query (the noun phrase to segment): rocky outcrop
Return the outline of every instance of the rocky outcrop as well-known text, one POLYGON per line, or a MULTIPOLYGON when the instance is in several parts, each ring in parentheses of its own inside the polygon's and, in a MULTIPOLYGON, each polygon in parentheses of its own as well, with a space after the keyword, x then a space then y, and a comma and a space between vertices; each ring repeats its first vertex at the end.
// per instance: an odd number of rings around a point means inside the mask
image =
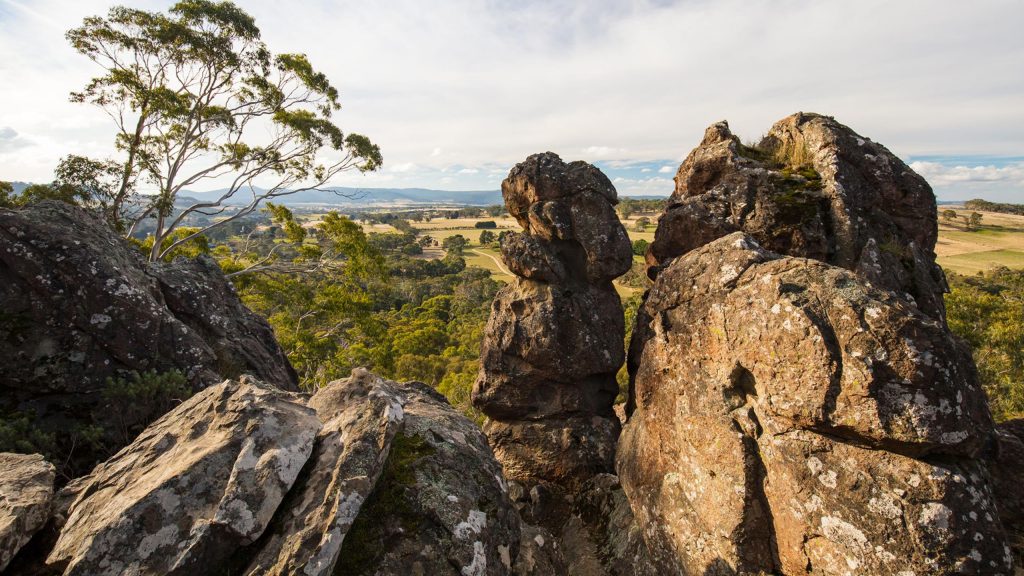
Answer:
POLYGON ((976 456, 991 433, 992 422, 969 355, 940 322, 896 294, 874 288, 858 274, 811 259, 784 257, 761 248, 750 235, 733 233, 683 255, 662 269, 639 314, 632 350, 635 354, 634 408, 618 447, 617 469, 652 554, 669 573, 728 574, 763 571, 790 574, 1007 573, 1009 561, 986 471, 976 456))
POLYGON ((88 442, 82 438, 104 427, 112 413, 127 418, 136 411, 115 404, 108 393, 108 378, 129 377, 132 373, 182 373, 192 391, 247 372, 284 389, 297 389, 297 378, 267 323, 244 307, 214 261, 204 258, 148 265, 139 254, 90 212, 60 202, 43 202, 18 210, 0 210, 0 350, 6 366, 0 375, 0 415, 17 414, 40 430, 41 436, 52 436, 62 465, 70 475, 87 472, 95 462, 110 454, 92 449, 95 443, 116 450, 149 422, 119 421, 117 433, 88 442))
POLYGON ((452 408, 439 393, 421 383, 394 383, 357 369, 351 378, 331 383, 308 399, 247 377, 206 388, 147 428, 136 440, 91 473, 67 485, 55 499, 45 494, 36 527, 48 518, 54 537, 32 540, 34 558, 22 558, 12 575, 222 574, 430 574, 460 576, 508 575, 514 571, 522 538, 520 518, 510 500, 501 469, 479 428, 452 408))
POLYGON ((745 231, 766 248, 782 254, 812 258, 853 271, 877 287, 896 292, 914 302, 925 313, 944 322, 945 277, 935 261, 934 248, 937 236, 936 202, 928 183, 888 150, 827 116, 799 112, 776 123, 756 147, 745 146, 731 133, 726 121, 709 126, 700 145, 686 158, 675 177, 676 186, 647 255, 652 277, 674 258, 734 231, 745 231))
POLYGON ((55 469, 39 455, 27 455, 7 453, 0 453, 0 573, 4 570, 15 555, 46 522, 49 516, 54 489, 55 469))
POLYGON ((614 375, 624 360, 622 305, 610 281, 629 270, 632 258, 629 240, 613 209, 618 195, 608 179, 596 168, 583 162, 564 163, 555 153, 533 155, 513 168, 501 185, 506 207, 524 229, 501 244, 503 260, 518 277, 498 293, 486 328, 481 354, 481 370, 473 391, 473 404, 490 418, 484 429, 508 478, 530 485, 543 481, 573 487, 597 473, 612 471, 613 450, 620 426, 611 408, 618 390, 614 375))
POLYGON ((337 573, 390 575, 407 574, 474 576, 510 574, 517 555, 520 538, 519 518, 509 499, 501 469, 479 428, 452 408, 444 397, 425 384, 414 382, 401 385, 377 381, 379 385, 395 387, 403 401, 403 426, 394 438, 389 456, 376 487, 363 506, 341 549, 337 573))
POLYGON ((236 550, 259 539, 311 454, 320 423, 313 410, 304 406, 299 398, 248 378, 212 386, 196 395, 146 429, 133 443, 95 469, 81 488, 47 562, 62 568, 66 576, 108 574, 182 574, 211 571, 211 567, 223 565, 236 550))
POLYGON ((335 383, 318 391, 309 401, 323 425, 316 437, 316 447, 306 470, 283 506, 290 512, 281 516, 258 547, 259 551, 247 570, 252 575, 292 574, 331 575, 336 565, 342 544, 362 506, 376 485, 392 448, 393 441, 404 420, 402 402, 396 390, 385 384, 372 382, 369 374, 362 372, 348 380, 335 383))
POLYGON ((1024 419, 1015 419, 997 424, 995 437, 986 455, 987 464, 993 479, 992 488, 998 507, 1000 519, 1008 535, 1013 552, 1018 573, 1024 572, 1024 492, 1021 488, 1021 481, 1024 477, 1024 419))

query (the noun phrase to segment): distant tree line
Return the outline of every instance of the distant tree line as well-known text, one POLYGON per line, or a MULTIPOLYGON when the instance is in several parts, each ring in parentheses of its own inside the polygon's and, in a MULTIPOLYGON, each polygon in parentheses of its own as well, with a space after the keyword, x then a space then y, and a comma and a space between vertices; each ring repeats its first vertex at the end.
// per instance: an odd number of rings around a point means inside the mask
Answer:
POLYGON ((976 210, 1001 213, 1016 215, 1024 215, 1024 204, 998 203, 988 201, 981 199, 973 199, 965 202, 964 207, 969 210, 976 210))

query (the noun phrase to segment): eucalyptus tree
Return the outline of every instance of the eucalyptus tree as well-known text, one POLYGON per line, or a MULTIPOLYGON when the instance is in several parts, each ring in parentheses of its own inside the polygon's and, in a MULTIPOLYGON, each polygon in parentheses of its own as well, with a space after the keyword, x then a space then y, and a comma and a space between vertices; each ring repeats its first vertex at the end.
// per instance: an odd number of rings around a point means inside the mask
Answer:
POLYGON ((264 200, 313 189, 321 189, 335 176, 346 170, 373 171, 382 165, 381 150, 362 134, 346 134, 332 121, 332 113, 340 108, 338 90, 301 54, 273 54, 261 40, 254 18, 232 3, 206 0, 181 0, 164 13, 114 6, 105 17, 91 17, 65 35, 74 48, 103 68, 103 74, 92 79, 81 91, 72 93, 72 101, 98 105, 116 124, 117 179, 109 195, 108 210, 123 223, 127 236, 136 233, 147 218, 155 222, 149 259, 156 260, 214 227, 254 212, 264 200), (185 190, 212 185, 223 187, 213 200, 182 204, 179 199, 185 190), (192 215, 208 216, 207 223, 189 234, 171 236, 192 215), (140 183, 148 185, 152 194, 137 193, 140 183))

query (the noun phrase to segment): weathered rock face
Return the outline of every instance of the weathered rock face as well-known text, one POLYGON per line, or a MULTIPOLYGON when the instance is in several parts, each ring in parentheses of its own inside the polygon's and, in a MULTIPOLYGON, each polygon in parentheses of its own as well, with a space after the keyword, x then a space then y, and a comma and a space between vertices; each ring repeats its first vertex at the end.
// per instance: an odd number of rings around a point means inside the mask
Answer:
POLYGON ((513 168, 501 187, 507 208, 525 230, 502 244, 502 256, 511 271, 520 276, 497 294, 481 350, 481 371, 473 390, 473 404, 491 418, 484 429, 508 477, 530 485, 540 480, 567 486, 579 484, 598 472, 610 472, 619 424, 611 408, 618 389, 614 377, 624 358, 622 305, 610 281, 628 270, 632 260, 630 242, 613 209, 618 195, 608 179, 596 168, 583 162, 563 163, 555 153, 533 155, 513 168))
POLYGON ((7 453, 0 453, 0 573, 4 570, 14 556, 46 522, 50 514, 50 508, 54 490, 55 468, 39 455, 27 455, 7 453))
MULTIPOLYGON (((212 259, 180 260, 167 264, 149 265, 101 221, 85 210, 56 202, 44 202, 16 211, 0 209, 0 348, 6 366, 0 375, 0 414, 20 413, 48 433, 56 433, 60 451, 70 452, 73 444, 72 472, 86 472, 101 457, 74 435, 76 431, 96 426, 119 406, 104 406, 105 379, 136 372, 180 370, 194 390, 247 372, 285 389, 297 389, 297 378, 266 322, 244 307, 212 259)), ((102 443, 117 448, 125 442, 109 437, 102 443)))
POLYGON ((1024 477, 1024 419, 1014 419, 997 425, 995 438, 985 458, 993 479, 992 488, 999 511, 999 516, 1008 535, 1013 552, 1018 573, 1024 570, 1024 492, 1021 488, 1021 481, 1024 477))
POLYGON ((341 548, 337 573, 386 575, 417 574, 476 576, 510 574, 517 555, 520 538, 519 518, 509 499, 501 469, 479 428, 452 408, 444 397, 425 384, 414 382, 398 385, 377 380, 376 390, 391 386, 402 400, 403 426, 393 439, 388 457, 374 491, 364 503, 341 548))
POLYGON ((886 148, 863 137, 829 117, 799 112, 776 123, 756 149, 743 146, 723 121, 709 127, 701 144, 684 161, 675 177, 676 187, 647 256, 652 276, 674 258, 733 231, 745 231, 768 249, 783 254, 817 259, 858 273, 874 285, 910 297, 923 312, 944 322, 943 293, 947 290, 944 275, 935 262, 934 248, 937 236, 936 201, 928 184, 886 148))
POLYGON ((262 533, 311 454, 320 423, 313 410, 303 405, 298 397, 246 378, 206 388, 145 430, 133 443, 94 470, 72 504, 58 540, 47 561, 64 569, 64 575, 133 574, 184 574, 210 571, 211 567, 223 565, 236 549, 254 542, 262 533))
POLYGON ((307 400, 247 377, 209 387, 158 420, 125 449, 87 475, 67 485, 55 500, 46 495, 37 525, 48 519, 53 536, 32 540, 34 558, 20 556, 14 575, 225 574, 374 574, 383 575, 426 574, 474 576, 511 574, 519 554, 521 524, 500 469, 481 430, 454 410, 439 393, 421 383, 398 384, 357 369, 351 378, 331 383, 307 400))
POLYGON ((634 410, 620 441, 616 466, 653 556, 670 572, 705 574, 767 571, 789 574, 850 574, 945 573, 996 574, 1010 570, 1003 535, 984 468, 975 457, 992 430, 992 422, 967 353, 940 323, 897 295, 871 287, 859 275, 815 260, 782 257, 760 247, 749 235, 734 233, 681 256, 660 272, 639 316, 630 353, 635 355, 634 410))
POLYGON ((258 547, 259 551, 247 570, 252 575, 290 574, 329 575, 334 571, 342 544, 362 505, 376 485, 391 450, 394 438, 403 424, 402 400, 395 389, 382 382, 374 382, 368 374, 361 373, 348 380, 336 382, 318 391, 308 402, 324 425, 316 437, 316 447, 305 471, 283 504, 288 513, 282 514, 258 547))

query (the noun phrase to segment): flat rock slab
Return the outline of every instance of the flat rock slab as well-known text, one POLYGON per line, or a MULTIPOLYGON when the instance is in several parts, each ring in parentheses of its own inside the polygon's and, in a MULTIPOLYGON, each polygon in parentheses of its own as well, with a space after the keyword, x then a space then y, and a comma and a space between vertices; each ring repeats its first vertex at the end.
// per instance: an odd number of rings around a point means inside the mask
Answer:
POLYGON ((64 570, 66 576, 187 574, 204 573, 223 564, 233 552, 259 538, 310 456, 320 424, 313 409, 304 405, 298 397, 245 377, 240 382, 230 380, 200 392, 146 429, 136 440, 94 470, 68 511, 67 521, 47 562, 64 570))

